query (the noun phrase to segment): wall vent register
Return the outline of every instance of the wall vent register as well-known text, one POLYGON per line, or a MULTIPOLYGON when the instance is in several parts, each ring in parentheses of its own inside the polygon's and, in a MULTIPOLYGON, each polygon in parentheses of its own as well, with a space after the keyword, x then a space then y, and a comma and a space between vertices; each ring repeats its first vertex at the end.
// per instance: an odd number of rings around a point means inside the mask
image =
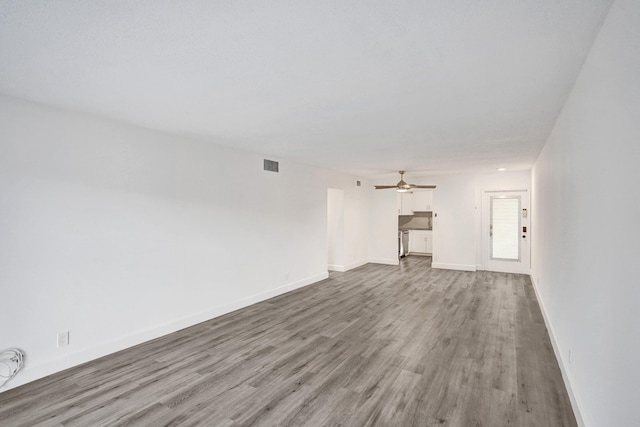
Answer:
POLYGON ((265 159, 264 160, 264 170, 267 171, 279 173, 279 163, 276 161, 265 159))

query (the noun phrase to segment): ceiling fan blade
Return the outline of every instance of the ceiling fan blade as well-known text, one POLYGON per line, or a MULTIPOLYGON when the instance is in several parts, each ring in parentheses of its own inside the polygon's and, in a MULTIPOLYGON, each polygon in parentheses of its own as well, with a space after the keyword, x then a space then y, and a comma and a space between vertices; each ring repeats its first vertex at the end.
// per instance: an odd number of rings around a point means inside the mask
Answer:
POLYGON ((406 191, 414 188, 429 189, 434 189, 437 187, 434 185, 421 185, 409 184, 404 181, 403 178, 405 171, 399 171, 401 178, 397 185, 387 185, 389 186, 381 185, 376 185, 374 189, 398 189, 398 191, 406 191))

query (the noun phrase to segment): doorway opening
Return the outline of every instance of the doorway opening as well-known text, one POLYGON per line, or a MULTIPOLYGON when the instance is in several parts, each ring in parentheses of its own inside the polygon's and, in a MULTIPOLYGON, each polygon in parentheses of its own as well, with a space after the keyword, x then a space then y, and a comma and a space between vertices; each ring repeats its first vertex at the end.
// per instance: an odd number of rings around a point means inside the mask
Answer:
POLYGON ((327 265, 328 271, 344 271, 345 244, 344 241, 344 189, 335 189, 329 188, 327 192, 327 265))

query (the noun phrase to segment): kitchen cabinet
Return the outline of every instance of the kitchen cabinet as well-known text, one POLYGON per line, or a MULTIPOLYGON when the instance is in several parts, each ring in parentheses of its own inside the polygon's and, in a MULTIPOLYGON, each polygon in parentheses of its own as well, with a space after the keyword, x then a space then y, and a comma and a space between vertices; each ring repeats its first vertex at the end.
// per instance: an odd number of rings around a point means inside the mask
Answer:
POLYGON ((433 197, 433 191, 429 190, 424 191, 414 191, 412 198, 412 210, 417 212, 424 211, 432 211, 433 197))
POLYGON ((413 199, 412 197, 413 195, 410 191, 405 193, 397 193, 398 215, 413 215, 413 199))
POLYGON ((432 238, 433 234, 432 230, 410 230, 409 237, 409 252, 419 254, 432 254, 432 238))

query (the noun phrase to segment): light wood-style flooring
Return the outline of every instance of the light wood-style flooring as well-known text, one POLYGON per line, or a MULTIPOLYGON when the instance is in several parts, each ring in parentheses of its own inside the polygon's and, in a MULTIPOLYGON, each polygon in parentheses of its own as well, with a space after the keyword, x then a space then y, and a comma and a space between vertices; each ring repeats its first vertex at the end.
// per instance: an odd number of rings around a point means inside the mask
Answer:
POLYGON ((334 273, 326 280, 0 394, 0 426, 125 426, 196 426, 277 425, 300 426, 575 426, 576 423, 533 289, 528 276, 486 272, 466 272, 430 269, 430 257, 406 257, 400 267, 369 264, 346 273, 334 273))

